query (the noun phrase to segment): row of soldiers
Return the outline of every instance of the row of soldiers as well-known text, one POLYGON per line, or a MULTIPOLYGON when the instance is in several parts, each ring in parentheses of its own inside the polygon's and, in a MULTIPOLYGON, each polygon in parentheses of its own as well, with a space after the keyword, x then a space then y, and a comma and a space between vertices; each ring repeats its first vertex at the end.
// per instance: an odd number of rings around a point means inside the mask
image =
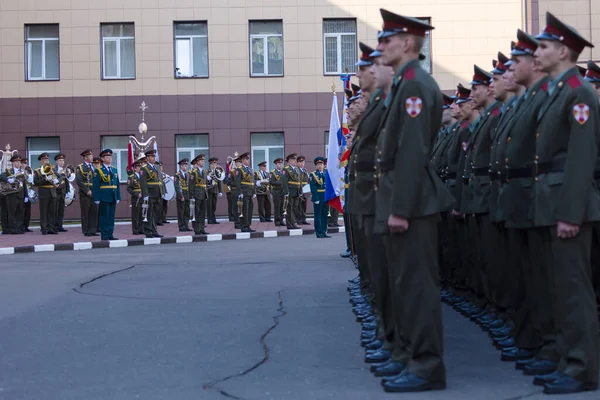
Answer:
POLYGON ((475 66, 470 88, 458 85, 455 97, 444 96, 431 76, 421 68, 417 58, 430 25, 382 9, 383 26, 376 51, 361 43, 362 56, 357 65, 363 101, 360 116, 351 126, 353 134, 348 172, 349 185, 347 207, 359 271, 349 288, 353 309, 363 326, 361 342, 367 349, 365 357, 375 375, 383 378, 384 391, 403 392, 443 389, 446 384, 440 298, 440 275, 443 287, 442 299, 480 325, 502 352, 501 359, 512 362, 548 394, 574 393, 598 388, 598 320, 596 298, 600 268, 600 160, 597 149, 600 143, 600 68, 590 61, 584 78, 575 63, 584 48, 593 46, 576 31, 548 12, 544 31, 536 37, 519 30, 509 58, 499 53, 491 71, 475 66))

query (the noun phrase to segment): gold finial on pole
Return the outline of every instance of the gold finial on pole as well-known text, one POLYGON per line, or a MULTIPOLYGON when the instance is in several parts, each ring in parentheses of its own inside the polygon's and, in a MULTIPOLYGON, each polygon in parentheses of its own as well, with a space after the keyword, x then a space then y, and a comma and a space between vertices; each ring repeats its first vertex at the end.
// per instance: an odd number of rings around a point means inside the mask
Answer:
POLYGON ((332 83, 331 88, 333 94, 337 93, 336 92, 336 88, 335 79, 332 79, 332 83))

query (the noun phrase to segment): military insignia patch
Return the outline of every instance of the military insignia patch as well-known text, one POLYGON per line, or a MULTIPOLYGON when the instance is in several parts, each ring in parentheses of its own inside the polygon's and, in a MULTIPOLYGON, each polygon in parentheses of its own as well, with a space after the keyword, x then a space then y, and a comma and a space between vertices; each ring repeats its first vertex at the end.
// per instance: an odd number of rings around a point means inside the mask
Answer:
POLYGON ((581 125, 585 124, 589 118, 589 113, 590 109, 588 105, 582 103, 575 105, 573 108, 573 114, 576 121, 581 125))
POLYGON ((420 113, 422 109, 422 101, 420 98, 416 97, 410 97, 406 99, 405 104, 407 113, 413 118, 417 117, 420 113))

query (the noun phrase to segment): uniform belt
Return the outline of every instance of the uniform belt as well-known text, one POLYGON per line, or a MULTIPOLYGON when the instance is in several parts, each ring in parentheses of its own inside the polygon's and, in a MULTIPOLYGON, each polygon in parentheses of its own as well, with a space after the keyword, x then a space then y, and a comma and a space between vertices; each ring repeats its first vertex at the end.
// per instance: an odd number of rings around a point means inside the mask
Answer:
POLYGON ((506 178, 506 174, 505 174, 500 171, 491 171, 490 169, 489 173, 489 177, 491 181, 504 181, 506 178))
POLYGON ((147 185, 160 185, 164 182, 147 182, 147 185))
POLYGON ((326 191, 324 190, 326 189, 317 189, 317 192, 321 193, 326 191))
POLYGON ((288 186, 289 184, 301 186, 301 183, 299 182, 288 181, 288 186))
POLYGON ((242 185, 246 185, 253 186, 256 184, 253 182, 241 182, 242 185))
POLYGON ((375 170, 376 170, 376 165, 372 162, 357 162, 353 164, 354 168, 357 172, 371 172, 375 170))
POLYGON ((141 192, 141 189, 133 189, 133 192, 137 193, 141 192))
POLYGON ((199 187, 206 188, 206 185, 200 184, 194 186, 199 187))
POLYGON ((90 187, 94 185, 91 183, 85 183, 86 186, 90 186, 90 187))
POLYGON ((444 176, 447 179, 456 179, 457 175, 456 172, 446 172, 444 176))
POLYGON ((98 188, 103 189, 115 189, 118 187, 115 185, 104 185, 106 186, 101 186, 98 188))
POLYGON ((43 185, 38 187, 42 188, 51 189, 55 188, 55 186, 51 185, 43 185))
POLYGON ((565 164, 565 159, 560 159, 547 162, 534 164, 527 167, 521 168, 507 168, 506 177, 506 181, 509 181, 510 179, 525 178, 532 178, 540 174, 556 172, 563 172, 565 164))
POLYGON ((377 169, 381 171, 382 172, 386 172, 390 171, 394 169, 394 162, 378 162, 377 165, 377 169))

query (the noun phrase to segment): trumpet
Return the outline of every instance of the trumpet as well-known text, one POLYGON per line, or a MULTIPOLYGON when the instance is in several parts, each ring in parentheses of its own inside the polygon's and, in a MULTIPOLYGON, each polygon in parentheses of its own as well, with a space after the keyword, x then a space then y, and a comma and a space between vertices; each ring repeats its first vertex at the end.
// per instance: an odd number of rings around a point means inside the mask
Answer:
POLYGON ((146 199, 144 199, 142 205, 142 212, 143 222, 148 222, 148 218, 147 217, 149 205, 148 204, 148 200, 146 199))
POLYGON ((42 166, 40 170, 42 176, 44 176, 48 182, 52 183, 55 187, 59 187, 60 183, 57 176, 54 172, 52 165, 48 164, 47 164, 43 166, 42 166))
POLYGON ((196 221, 195 210, 195 203, 196 201, 194 197, 192 196, 190 200, 190 215, 191 219, 190 220, 191 222, 195 222, 196 221))
POLYGON ((287 217, 287 208, 289 200, 289 195, 285 195, 284 197, 283 206, 283 217, 287 217))

